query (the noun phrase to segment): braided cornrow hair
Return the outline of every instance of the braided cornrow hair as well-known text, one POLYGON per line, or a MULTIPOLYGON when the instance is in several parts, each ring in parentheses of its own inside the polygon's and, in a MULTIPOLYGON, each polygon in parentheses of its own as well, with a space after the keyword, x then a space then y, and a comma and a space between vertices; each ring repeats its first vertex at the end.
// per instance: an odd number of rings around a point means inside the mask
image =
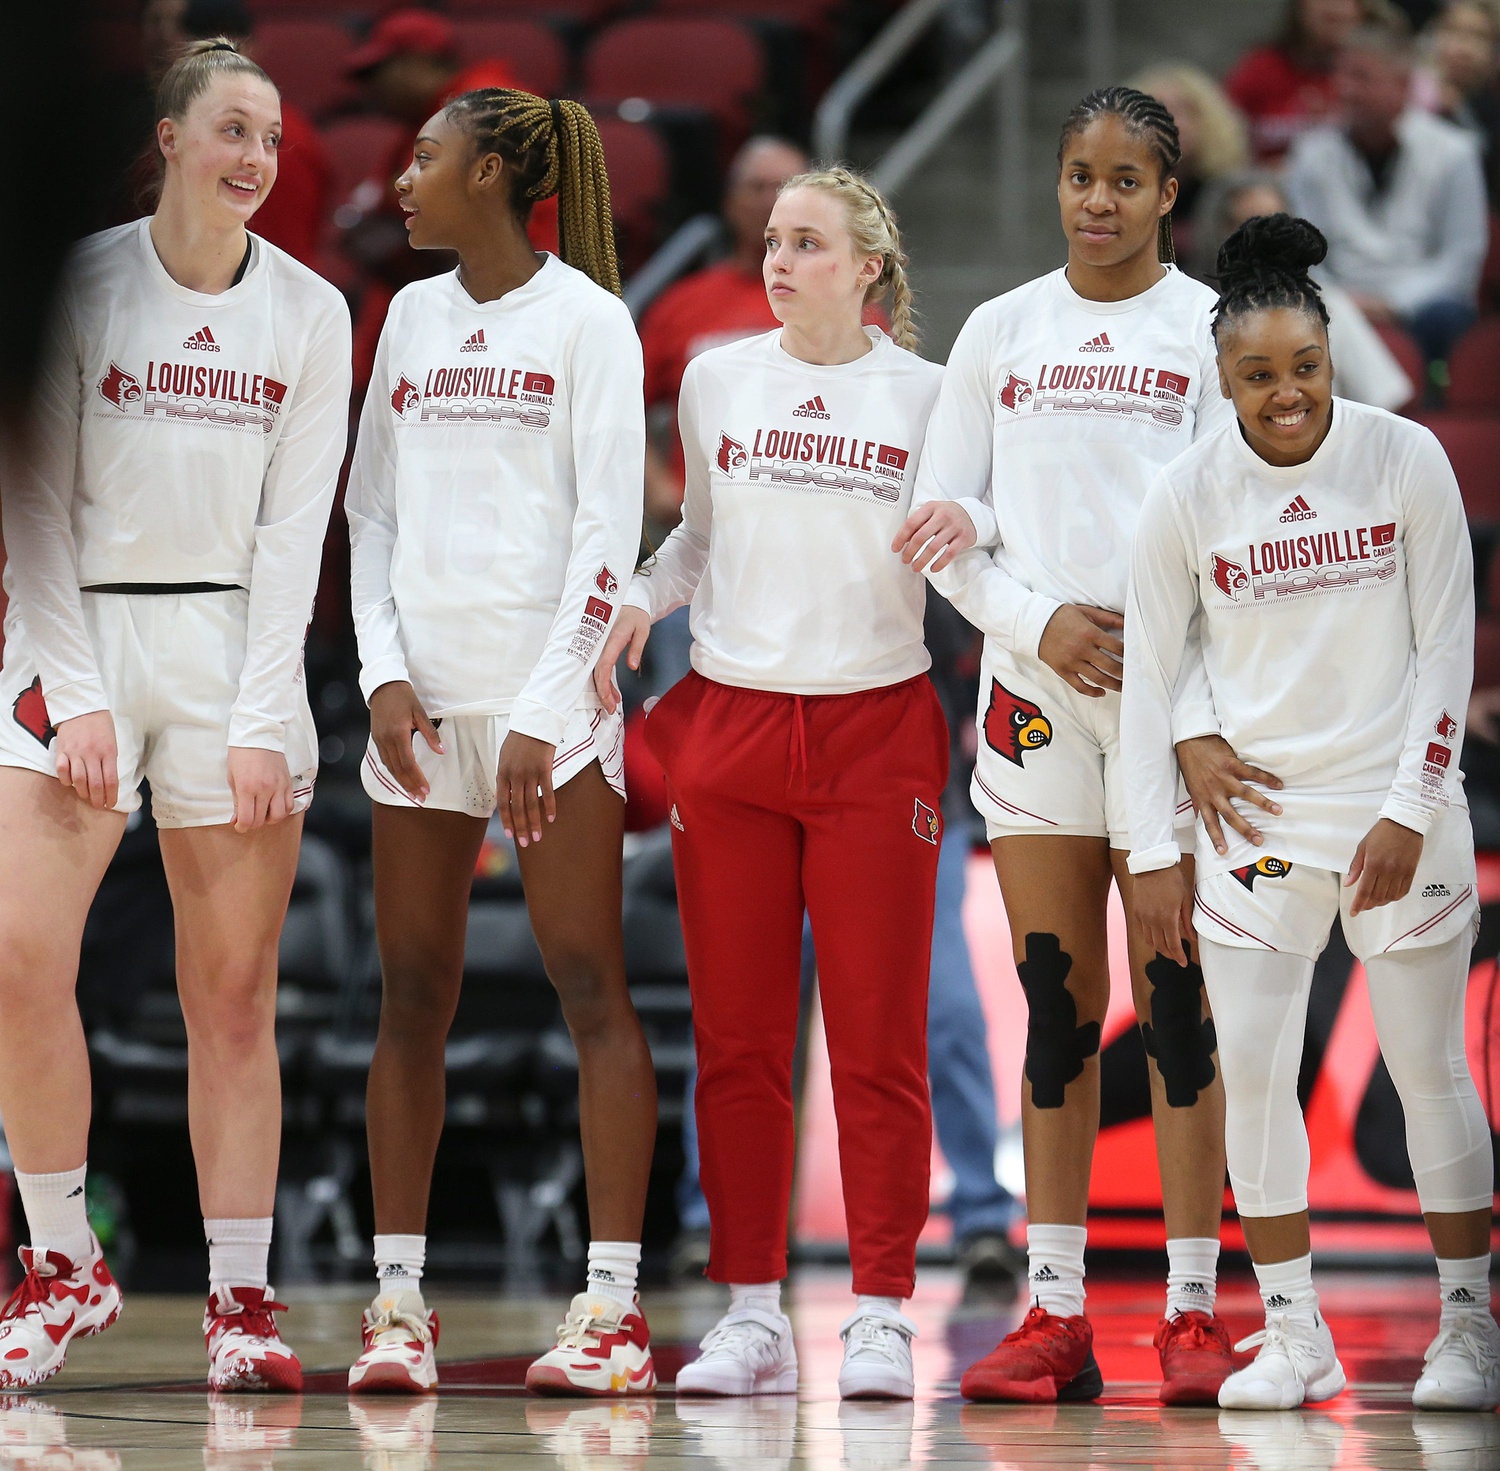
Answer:
MULTIPOLYGON (((1060 168, 1069 140, 1104 116, 1117 116, 1134 132, 1148 139, 1159 160, 1162 183, 1175 175, 1181 160, 1181 146, 1178 130, 1171 113, 1157 98, 1131 87, 1116 85, 1093 91, 1079 101, 1065 119, 1059 141, 1058 160, 1060 168)), ((1158 259, 1165 263, 1176 263, 1172 227, 1172 212, 1168 211, 1158 222, 1158 259)))
POLYGON ((915 350, 918 339, 912 293, 905 270, 909 261, 902 248, 897 217, 877 188, 862 176, 846 168, 838 166, 801 173, 787 180, 777 194, 783 194, 795 188, 814 188, 832 195, 844 205, 846 223, 857 254, 882 257, 882 271, 866 291, 866 301, 890 294, 892 339, 904 349, 915 350))
POLYGON ((1216 272, 1219 295, 1211 325, 1216 341, 1222 324, 1251 311, 1282 308, 1302 311, 1328 327, 1329 316, 1318 287, 1308 272, 1325 259, 1328 247, 1324 235, 1308 220, 1282 213, 1249 218, 1223 243, 1218 254, 1216 272))
POLYGON ((460 95, 445 109, 450 118, 469 133, 481 155, 493 151, 514 169, 515 206, 524 224, 536 201, 559 195, 559 253, 564 262, 588 274, 597 284, 619 296, 621 290, 612 219, 608 173, 599 133, 589 110, 573 100, 549 101, 523 90, 486 87, 460 95))

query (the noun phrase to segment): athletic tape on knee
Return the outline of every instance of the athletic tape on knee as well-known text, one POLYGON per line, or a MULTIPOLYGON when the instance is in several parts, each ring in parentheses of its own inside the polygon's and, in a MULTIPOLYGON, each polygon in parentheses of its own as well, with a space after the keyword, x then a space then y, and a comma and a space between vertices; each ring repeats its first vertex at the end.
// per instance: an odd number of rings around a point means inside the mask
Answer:
POLYGON ((1146 1053, 1155 1060, 1164 1084, 1169 1106, 1176 1108, 1192 1107, 1197 1101, 1201 1090, 1214 1081, 1215 1073, 1212 1056, 1217 1044, 1213 1019, 1202 1017, 1203 972, 1198 964, 1190 960, 1186 967, 1159 953, 1144 969, 1151 986, 1151 1021, 1140 1023, 1146 1053))
POLYGON ((1028 1023, 1024 1073, 1031 1084, 1033 1105, 1039 1108, 1058 1108, 1063 1105, 1066 1085, 1081 1076, 1085 1061, 1099 1051, 1101 1029, 1099 1021, 1078 1025, 1076 1000, 1064 985, 1072 967, 1072 957, 1062 950, 1057 936, 1049 933, 1030 933, 1025 936, 1026 959, 1016 966, 1028 1002, 1028 1023))

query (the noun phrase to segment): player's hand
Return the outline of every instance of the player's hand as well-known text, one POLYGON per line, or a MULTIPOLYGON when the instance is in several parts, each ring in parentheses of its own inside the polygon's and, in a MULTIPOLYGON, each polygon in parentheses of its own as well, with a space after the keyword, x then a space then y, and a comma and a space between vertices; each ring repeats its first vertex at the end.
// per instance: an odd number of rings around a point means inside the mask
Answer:
POLYGON ((65 720, 56 726, 55 760, 58 777, 64 786, 72 788, 78 797, 100 811, 114 808, 118 798, 117 742, 113 719, 109 711, 103 709, 65 720))
POLYGON ((1131 878, 1131 904, 1137 927, 1150 947, 1156 952, 1184 965, 1188 964, 1186 941, 1192 933, 1193 895, 1186 882, 1180 862, 1172 867, 1135 875, 1131 878))
POLYGON ((913 510, 901 528, 892 544, 892 551, 899 553, 903 562, 911 565, 916 572, 944 570, 962 552, 975 546, 977 539, 976 529, 969 514, 954 501, 935 500, 913 510))
POLYGON ((1123 641, 1114 635, 1124 629, 1124 619, 1119 613, 1095 607, 1064 604, 1055 611, 1045 628, 1038 650, 1039 657, 1074 689, 1090 697, 1101 697, 1107 691, 1120 691, 1124 648, 1123 641))
POLYGON ((1378 820, 1359 845, 1344 883, 1345 887, 1358 886, 1349 912, 1351 916, 1385 905, 1405 897, 1409 890, 1421 857, 1424 841, 1422 835, 1396 822, 1383 818, 1378 820))
POLYGON ((1233 799, 1244 800, 1274 815, 1281 815, 1281 806, 1248 782, 1254 782, 1278 791, 1284 785, 1276 775, 1244 763, 1223 736, 1212 734, 1180 741, 1175 748, 1183 780, 1194 807, 1217 853, 1223 855, 1228 851, 1220 820, 1228 823, 1233 830, 1257 846, 1264 844, 1263 834, 1233 806, 1233 799))
POLYGON ((605 711, 612 714, 620 705, 620 696, 615 683, 614 672, 620 653, 628 650, 627 662, 632 671, 638 671, 653 621, 644 610, 628 605, 621 605, 593 671, 595 689, 605 711))
POLYGON ((544 814, 547 824, 556 820, 556 804, 552 781, 555 746, 517 732, 510 732, 501 747, 496 779, 497 807, 506 835, 523 848, 542 839, 544 814))
POLYGON ((375 689, 369 701, 371 734, 383 765, 414 802, 421 804, 429 794, 429 785, 415 757, 412 736, 418 731, 434 753, 443 755, 444 749, 435 727, 415 695, 412 685, 405 681, 391 681, 375 689))
POLYGON ((283 752, 259 748, 230 746, 228 752, 228 780, 234 803, 233 826, 237 832, 246 833, 283 820, 293 814, 293 803, 291 775, 283 752))

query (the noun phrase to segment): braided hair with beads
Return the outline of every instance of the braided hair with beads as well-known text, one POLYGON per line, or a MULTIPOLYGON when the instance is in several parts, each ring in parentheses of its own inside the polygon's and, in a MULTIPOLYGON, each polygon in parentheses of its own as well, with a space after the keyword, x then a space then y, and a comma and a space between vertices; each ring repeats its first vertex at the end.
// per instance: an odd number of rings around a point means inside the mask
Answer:
POLYGON ((1221 326, 1239 316, 1258 310, 1288 309, 1302 311, 1326 327, 1330 318, 1318 287, 1308 272, 1326 258, 1328 246, 1325 236, 1307 220, 1284 213, 1252 217, 1239 226, 1222 245, 1217 258, 1216 277, 1219 293, 1211 326, 1217 341, 1221 326))
POLYGON ((570 100, 549 101, 519 89, 485 88, 461 94, 444 109, 449 117, 470 136, 481 155, 494 152, 515 171, 514 207, 524 224, 536 202, 557 195, 560 258, 618 296, 621 290, 612 220, 609 182, 601 140, 592 116, 581 104, 570 100))
MULTIPOLYGON (((1118 117, 1131 131, 1148 140, 1159 161, 1162 183, 1175 175, 1181 161, 1181 145, 1177 127, 1170 111, 1156 98, 1129 86, 1117 85, 1093 91, 1079 101, 1065 119, 1059 140, 1058 161, 1061 166, 1068 142, 1103 116, 1118 117)), ((1172 227, 1172 214, 1169 210, 1158 222, 1158 259, 1165 263, 1175 263, 1176 258, 1172 227)))

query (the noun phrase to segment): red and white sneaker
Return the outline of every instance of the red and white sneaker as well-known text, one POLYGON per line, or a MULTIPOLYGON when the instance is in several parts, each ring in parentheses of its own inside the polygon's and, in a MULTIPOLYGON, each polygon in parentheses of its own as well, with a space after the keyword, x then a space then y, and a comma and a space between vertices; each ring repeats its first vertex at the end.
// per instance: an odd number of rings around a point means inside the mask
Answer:
POLYGON ((273 1301, 271 1289, 238 1286, 216 1288, 208 1298, 203 1325, 209 1360, 208 1387, 220 1392, 273 1392, 300 1393, 304 1384, 299 1360, 282 1339, 272 1314, 286 1309, 286 1305, 273 1301))
POLYGON ((1235 1359, 1227 1326, 1218 1316, 1195 1311, 1184 1311, 1174 1317, 1162 1319, 1154 1338, 1163 1375, 1159 1398, 1163 1405, 1217 1405, 1220 1385, 1245 1361, 1235 1359))
POLYGON ((1019 1328, 1012 1332, 988 1355, 971 1365, 961 1378, 960 1393, 968 1400, 1039 1402, 1094 1400, 1102 1394, 1102 1377, 1092 1350, 1093 1329, 1086 1316, 1055 1316, 1034 1303, 1019 1328))
POLYGON ((350 1393, 426 1394, 435 1391, 438 1381, 434 1355, 440 1329, 437 1314, 427 1309, 419 1292, 405 1292, 392 1296, 381 1296, 363 1314, 363 1351, 350 1370, 348 1384, 350 1393))
POLYGON ((559 1326, 557 1346, 533 1363, 526 1374, 526 1389, 538 1394, 602 1396, 648 1394, 655 1390, 656 1379, 647 1326, 637 1299, 630 1311, 611 1300, 580 1293, 573 1298, 566 1320, 559 1326))
POLYGON ((91 1238, 92 1251, 89 1259, 77 1266, 58 1252, 21 1248, 18 1255, 26 1270, 23 1279, 0 1311, 0 1388, 30 1387, 47 1380, 64 1366, 68 1347, 74 1338, 98 1334, 112 1325, 121 1314, 122 1296, 106 1265, 97 1238, 91 1238))

